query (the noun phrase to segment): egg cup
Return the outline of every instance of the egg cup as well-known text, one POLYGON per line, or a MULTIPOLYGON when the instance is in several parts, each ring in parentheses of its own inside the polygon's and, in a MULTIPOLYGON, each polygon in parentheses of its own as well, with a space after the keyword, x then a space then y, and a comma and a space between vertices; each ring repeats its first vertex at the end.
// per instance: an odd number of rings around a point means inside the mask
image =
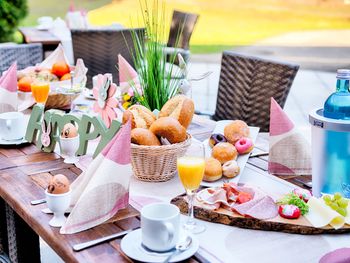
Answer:
POLYGON ((53 218, 49 221, 49 225, 53 227, 62 227, 66 220, 65 214, 64 216, 65 211, 69 208, 71 199, 71 191, 69 190, 68 192, 61 194, 50 194, 46 188, 45 193, 46 197, 46 201, 48 205, 48 207, 53 213, 53 218))
POLYGON ((77 162, 80 160, 79 159, 75 154, 79 147, 80 143, 80 137, 78 134, 77 136, 70 138, 68 138, 60 137, 60 141, 61 153, 64 157, 64 163, 72 164, 77 162))

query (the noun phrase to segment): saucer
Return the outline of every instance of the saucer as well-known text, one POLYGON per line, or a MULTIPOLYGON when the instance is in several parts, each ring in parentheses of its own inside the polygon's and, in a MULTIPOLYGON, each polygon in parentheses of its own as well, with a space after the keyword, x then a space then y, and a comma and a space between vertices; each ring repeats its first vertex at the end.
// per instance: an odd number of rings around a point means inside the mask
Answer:
POLYGON ((20 139, 16 140, 5 140, 1 138, 0 139, 0 145, 21 145, 19 144, 27 143, 27 140, 26 142, 25 138, 20 139))
MULTIPOLYGON (((121 241, 121 248, 124 253, 129 257, 135 260, 145 262, 151 262, 155 263, 159 262, 163 262, 167 256, 171 253, 175 251, 175 249, 170 252, 149 252, 144 249, 141 244, 141 240, 142 230, 138 229, 131 232, 124 237, 121 241)), ((175 255, 171 258, 170 262, 177 262, 182 261, 189 258, 195 254, 199 247, 199 243, 198 238, 190 234, 186 234, 192 237, 192 244, 187 250, 182 252, 175 255)))

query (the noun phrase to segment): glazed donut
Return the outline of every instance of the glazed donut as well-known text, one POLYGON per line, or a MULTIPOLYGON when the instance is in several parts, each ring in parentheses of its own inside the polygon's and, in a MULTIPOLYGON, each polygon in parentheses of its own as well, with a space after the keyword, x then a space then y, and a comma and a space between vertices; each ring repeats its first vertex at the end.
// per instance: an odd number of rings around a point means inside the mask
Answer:
POLYGON ((172 117, 178 120, 182 126, 183 126, 187 129, 191 122, 194 114, 194 101, 184 95, 177 95, 171 99, 166 102, 162 108, 159 114, 159 117, 172 117))
POLYGON ((236 148, 231 144, 227 142, 223 142, 215 145, 212 150, 212 157, 213 157, 218 160, 222 164, 228 161, 236 159, 238 154, 236 148))
POLYGON ((137 144, 139 145, 158 146, 162 145, 157 137, 157 136, 147 129, 141 128, 136 128, 132 130, 131 131, 131 143, 137 144))
POLYGON ((254 147, 253 143, 251 139, 246 137, 242 137, 235 143, 235 147, 237 150, 239 154, 246 154, 252 151, 254 147))
POLYGON ((123 113, 123 116, 122 121, 124 125, 130 118, 131 120, 131 127, 132 129, 137 128, 143 128, 148 129, 151 125, 156 119, 156 116, 147 108, 141 105, 133 105, 127 110, 123 113))
POLYGON ((203 179, 205 181, 215 181, 221 178, 222 176, 222 169, 221 164, 218 160, 211 157, 205 160, 205 169, 203 179))
POLYGON ((223 142, 227 142, 227 140, 225 136, 221 134, 212 134, 210 138, 209 139, 209 145, 212 149, 217 143, 223 142))
POLYGON ((233 160, 232 160, 223 164, 222 169, 223 170, 223 174, 225 177, 232 178, 236 176, 240 173, 240 167, 238 165, 237 161, 233 160))
POLYGON ((171 144, 185 141, 187 137, 186 130, 177 120, 171 117, 162 117, 153 122, 149 130, 153 133, 160 138, 161 137, 166 138, 171 144))
POLYGON ((249 137, 250 132, 249 129, 248 125, 243 121, 240 120, 236 120, 229 124, 224 128, 224 134, 226 138, 228 141, 229 142, 234 145, 240 138, 245 137, 249 137))

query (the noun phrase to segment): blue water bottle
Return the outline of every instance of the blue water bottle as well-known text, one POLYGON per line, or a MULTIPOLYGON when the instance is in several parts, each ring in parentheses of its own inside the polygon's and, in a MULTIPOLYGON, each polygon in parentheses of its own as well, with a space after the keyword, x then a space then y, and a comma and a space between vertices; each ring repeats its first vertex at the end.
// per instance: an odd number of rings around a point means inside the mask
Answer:
POLYGON ((341 69, 337 71, 337 77, 336 92, 330 95, 324 104, 324 108, 312 111, 309 116, 310 123, 312 124, 312 169, 313 191, 314 195, 319 196, 323 194, 333 194, 338 191, 344 196, 350 198, 350 93, 349 89, 350 75, 350 70, 346 69, 341 69))

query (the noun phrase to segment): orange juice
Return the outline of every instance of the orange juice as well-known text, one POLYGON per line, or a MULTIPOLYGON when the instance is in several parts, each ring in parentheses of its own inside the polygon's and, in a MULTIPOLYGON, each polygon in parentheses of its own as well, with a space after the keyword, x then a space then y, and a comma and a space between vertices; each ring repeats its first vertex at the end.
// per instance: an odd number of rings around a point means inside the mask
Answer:
POLYGON ((177 167, 179 176, 182 183, 186 190, 192 191, 198 189, 199 186, 202 180, 204 173, 205 166, 205 162, 204 158, 194 157, 180 157, 177 161, 177 167))
POLYGON ((49 83, 45 82, 35 82, 31 84, 32 95, 37 103, 45 103, 48 97, 49 92, 50 90, 49 83))

